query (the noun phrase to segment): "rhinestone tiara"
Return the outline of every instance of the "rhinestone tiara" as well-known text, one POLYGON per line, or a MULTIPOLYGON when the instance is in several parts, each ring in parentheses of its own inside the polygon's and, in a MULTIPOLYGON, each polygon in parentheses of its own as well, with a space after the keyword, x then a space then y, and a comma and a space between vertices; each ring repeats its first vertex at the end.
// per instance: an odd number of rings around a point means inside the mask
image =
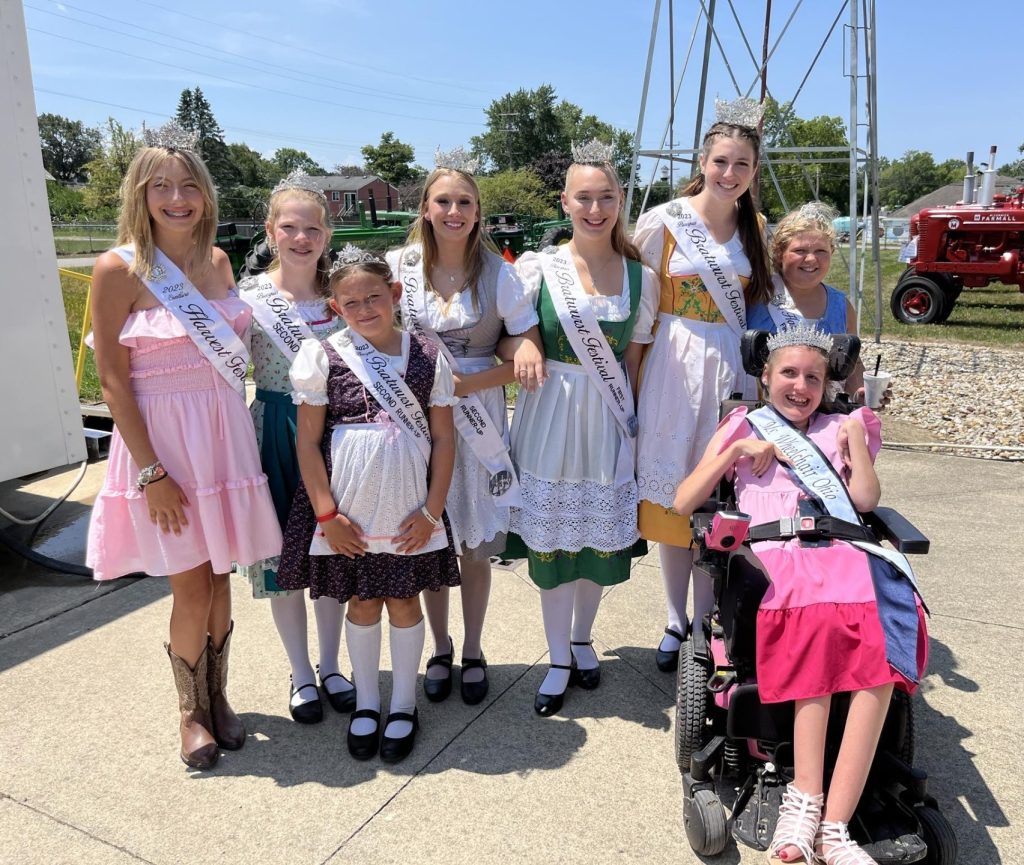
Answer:
POLYGON ((820 330, 812 324, 802 321, 794 326, 784 327, 768 338, 767 347, 770 353, 781 348, 796 346, 806 346, 820 349, 827 353, 831 351, 833 346, 832 336, 820 330))
POLYGON ((358 264, 382 263, 383 259, 372 252, 358 247, 351 243, 347 243, 339 252, 328 273, 329 278, 342 268, 358 264))
POLYGON ((823 231, 830 234, 834 231, 834 221, 838 216, 838 211, 827 203, 819 201, 809 201, 783 217, 788 221, 809 222, 818 226, 823 231))
POLYGON ((570 146, 570 152, 574 164, 585 165, 603 165, 611 162, 614 154, 614 146, 594 138, 587 141, 578 143, 573 141, 570 146))
POLYGON ((762 118, 765 108, 764 104, 748 97, 741 97, 734 100, 715 100, 715 121, 719 122, 756 129, 762 118))
POLYGON ((303 168, 296 168, 278 182, 271 191, 271 197, 282 191, 293 189, 300 189, 315 194, 326 203, 325 193, 312 177, 303 168))
POLYGON ((450 169, 473 175, 480 168, 480 159, 472 155, 460 146, 448 151, 442 151, 440 147, 436 147, 434 159, 436 169, 450 169))
POLYGON ((143 121, 141 133, 144 144, 150 147, 161 147, 173 151, 196 152, 199 139, 198 132, 185 130, 176 120, 172 119, 163 125, 152 129, 147 127, 143 121))

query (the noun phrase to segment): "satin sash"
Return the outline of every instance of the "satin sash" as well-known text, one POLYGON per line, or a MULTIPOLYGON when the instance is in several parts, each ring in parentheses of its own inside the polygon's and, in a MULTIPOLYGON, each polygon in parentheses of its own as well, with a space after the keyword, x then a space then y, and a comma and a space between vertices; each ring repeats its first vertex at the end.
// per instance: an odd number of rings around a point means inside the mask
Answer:
POLYGON ((240 290, 239 297, 252 308, 254 317, 261 326, 268 337, 289 362, 297 355, 303 340, 315 338, 313 332, 292 303, 288 301, 268 277, 261 275, 257 280, 255 285, 240 290))

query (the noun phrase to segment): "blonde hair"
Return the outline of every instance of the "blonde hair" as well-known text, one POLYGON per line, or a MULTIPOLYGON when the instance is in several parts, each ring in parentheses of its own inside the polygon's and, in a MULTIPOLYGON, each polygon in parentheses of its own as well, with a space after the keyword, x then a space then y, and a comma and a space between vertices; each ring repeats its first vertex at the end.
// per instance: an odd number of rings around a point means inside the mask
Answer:
MULTIPOLYGON (((314 204, 320 208, 321 216, 321 226, 325 233, 324 249, 317 263, 316 274, 317 278, 316 287, 317 293, 325 297, 330 295, 327 286, 331 262, 330 255, 333 225, 330 213, 323 195, 298 187, 286 187, 271 195, 268 206, 267 226, 275 226, 285 201, 295 199, 314 204)), ((278 251, 273 247, 270 235, 273 228, 267 232, 267 243, 275 255, 267 269, 269 273, 281 266, 278 251)))
POLYGON ((193 152, 160 146, 146 146, 138 151, 129 166, 120 186, 121 208, 118 221, 117 245, 134 244, 135 254, 129 271, 140 278, 147 278, 153 266, 155 245, 146 194, 148 184, 167 161, 173 159, 179 161, 197 185, 203 198, 203 212, 199 222, 193 231, 194 244, 185 265, 185 275, 194 276, 212 261, 212 252, 218 220, 216 191, 210 173, 200 157, 193 152))
MULTIPOLYGON (((640 251, 628 238, 626 233, 624 209, 620 201, 617 220, 613 227, 610 240, 614 252, 631 260, 640 261, 640 251)), ((597 168, 603 172, 622 196, 622 185, 617 173, 610 162, 602 163, 574 163, 569 166, 566 173, 564 189, 567 194, 570 178, 576 168, 589 167, 597 168)))
MULTIPOLYGON (((768 303, 774 293, 771 284, 768 252, 761 221, 753 200, 753 195, 749 187, 738 199, 738 216, 737 227, 744 251, 751 265, 751 278, 745 293, 747 304, 768 303)), ((754 166, 756 170, 760 157, 761 137, 756 129, 740 124, 716 122, 708 130, 703 139, 701 156, 706 161, 718 139, 730 138, 745 141, 751 146, 754 156, 754 166)), ((705 178, 701 172, 681 191, 681 196, 686 197, 698 194, 705 188, 705 178)))
POLYGON ((821 202, 809 202, 785 215, 776 226, 771 239, 771 254, 772 266, 775 272, 781 274, 783 257, 789 245, 797 235, 810 232, 822 235, 829 243, 831 252, 835 253, 837 246, 837 236, 833 221, 839 215, 835 209, 821 202))
POLYGON ((465 182, 472 188, 476 201, 478 218, 469 235, 463 256, 463 267, 466 274, 471 299, 475 308, 477 284, 484 270, 484 256, 488 251, 497 254, 497 250, 483 230, 484 217, 482 212, 480 190, 475 178, 469 173, 453 168, 437 168, 430 173, 425 180, 420 199, 418 216, 411 226, 407 240, 410 244, 418 241, 422 246, 422 258, 424 275, 428 286, 433 287, 430 281, 430 272, 438 257, 438 248, 432 225, 426 217, 431 186, 442 177, 454 177, 465 182))
POLYGON ((355 261, 347 262, 338 261, 334 265, 329 275, 327 284, 328 296, 332 296, 338 284, 351 275, 364 273, 379 277, 389 288, 395 280, 390 267, 385 260, 373 254, 373 258, 361 258, 355 261))

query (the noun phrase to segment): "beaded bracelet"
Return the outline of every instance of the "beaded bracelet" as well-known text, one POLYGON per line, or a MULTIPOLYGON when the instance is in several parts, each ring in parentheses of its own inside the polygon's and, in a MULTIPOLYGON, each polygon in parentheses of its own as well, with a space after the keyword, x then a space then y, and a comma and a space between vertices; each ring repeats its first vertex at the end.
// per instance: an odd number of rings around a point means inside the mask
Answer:
POLYGON ((420 510, 423 516, 430 522, 432 526, 436 527, 440 524, 440 520, 434 517, 424 505, 420 510))

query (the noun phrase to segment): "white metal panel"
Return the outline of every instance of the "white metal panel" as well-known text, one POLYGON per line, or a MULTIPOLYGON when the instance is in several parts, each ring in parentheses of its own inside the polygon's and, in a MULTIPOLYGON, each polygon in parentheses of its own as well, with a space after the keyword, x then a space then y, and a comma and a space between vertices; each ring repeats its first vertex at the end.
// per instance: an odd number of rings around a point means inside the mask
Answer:
POLYGON ((16 0, 0 0, 0 143, 0 307, 0 481, 86 459, 86 451, 73 366, 50 223, 22 4, 16 0))

